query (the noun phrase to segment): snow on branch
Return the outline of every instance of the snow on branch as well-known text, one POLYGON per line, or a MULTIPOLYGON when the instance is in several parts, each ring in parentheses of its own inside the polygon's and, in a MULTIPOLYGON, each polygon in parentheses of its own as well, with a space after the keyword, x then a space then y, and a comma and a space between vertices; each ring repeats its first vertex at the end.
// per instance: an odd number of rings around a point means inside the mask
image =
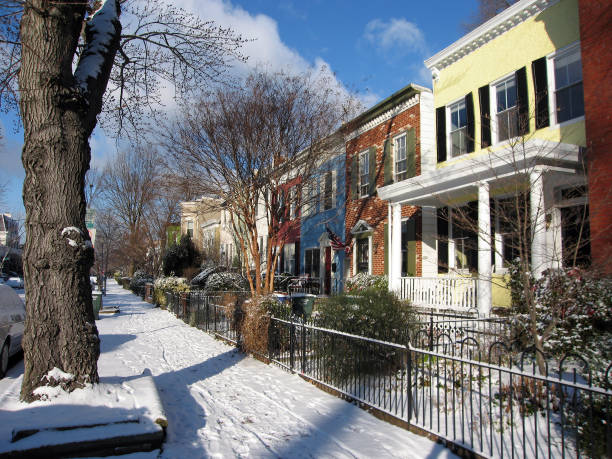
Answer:
POLYGON ((102 74, 105 65, 112 64, 114 57, 113 48, 113 42, 117 43, 119 38, 120 31, 119 12, 119 8, 117 0, 102 0, 100 8, 95 12, 87 23, 86 28, 86 34, 87 40, 75 72, 75 76, 78 86, 85 92, 89 91, 88 82, 90 78, 96 80, 102 74))

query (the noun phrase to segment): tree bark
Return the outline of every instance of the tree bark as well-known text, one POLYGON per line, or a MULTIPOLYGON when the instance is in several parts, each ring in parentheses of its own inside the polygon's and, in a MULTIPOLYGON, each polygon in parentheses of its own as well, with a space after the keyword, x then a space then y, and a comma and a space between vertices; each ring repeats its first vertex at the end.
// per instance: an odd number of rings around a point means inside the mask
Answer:
MULTIPOLYGON (((89 271, 93 263, 94 252, 85 224, 86 204, 84 190, 85 175, 91 156, 88 139, 95 126, 116 48, 110 45, 101 54, 105 60, 97 77, 88 79, 86 88, 75 79, 72 69, 77 43, 84 21, 86 2, 79 1, 51 2, 39 0, 26 3, 21 23, 22 62, 19 77, 21 119, 24 127, 24 142, 22 160, 26 174, 23 190, 23 198, 26 211, 26 240, 24 254, 24 266, 27 314, 23 342, 25 369, 21 392, 21 400, 30 401, 40 398, 33 392, 37 387, 48 384, 46 374, 55 367, 74 376, 71 380, 63 382, 62 386, 70 390, 98 381, 97 364, 99 353, 99 340, 93 313, 89 271)), ((113 43, 118 43, 120 26, 117 20, 115 27, 117 36, 113 43)))

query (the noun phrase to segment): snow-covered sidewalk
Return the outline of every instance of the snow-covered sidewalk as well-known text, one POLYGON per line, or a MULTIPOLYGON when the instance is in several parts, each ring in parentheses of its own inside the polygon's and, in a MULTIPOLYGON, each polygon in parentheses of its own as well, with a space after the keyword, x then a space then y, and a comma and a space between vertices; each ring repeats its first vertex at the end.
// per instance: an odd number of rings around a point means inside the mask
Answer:
MULTIPOLYGON (((166 311, 154 308, 111 281, 103 306, 118 306, 121 310, 120 315, 101 318, 97 323, 101 338, 101 355, 98 366, 102 383, 121 383, 142 374, 147 367, 152 371, 168 421, 167 438, 160 456, 169 458, 222 457, 282 457, 287 458, 318 457, 378 457, 419 458, 452 457, 451 453, 440 445, 380 420, 353 405, 324 392, 294 375, 246 356, 230 346, 195 328, 190 327, 166 311)), ((18 364, 0 384, 0 395, 21 378, 23 366, 18 364)))

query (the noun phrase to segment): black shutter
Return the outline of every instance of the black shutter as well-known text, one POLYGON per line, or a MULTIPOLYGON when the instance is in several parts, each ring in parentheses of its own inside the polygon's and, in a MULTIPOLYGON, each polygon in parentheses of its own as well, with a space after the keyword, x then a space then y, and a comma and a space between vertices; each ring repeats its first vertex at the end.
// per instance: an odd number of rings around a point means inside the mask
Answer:
POLYGON ((465 97, 466 112, 467 118, 467 153, 472 153, 475 149, 474 134, 475 136, 474 115, 474 108, 473 95, 470 91, 465 97))
POLYGON ((479 96, 480 112, 481 134, 481 148, 488 148, 491 144, 491 130, 490 107, 490 90, 488 85, 481 87, 478 91, 479 96))
POLYGON ((516 71, 515 74, 517 88, 518 116, 518 131, 519 135, 526 135, 529 131, 529 115, 528 96, 527 83, 526 68, 524 67, 516 71))
POLYGON ((414 128, 411 128, 406 131, 406 148, 407 170, 407 178, 410 178, 416 176, 416 133, 414 128))
POLYGON ((442 162, 446 161, 447 157, 446 140, 446 106, 436 108, 436 125, 437 147, 437 161, 442 162))
POLYGON ((547 65, 546 58, 544 57, 532 62, 532 71, 534 82, 536 111, 535 115, 536 129, 547 127, 550 124, 549 117, 548 86, 547 75, 547 65))
POLYGON ((373 196, 376 191, 376 179, 377 175, 376 166, 376 147, 369 147, 369 184, 368 195, 373 196))
POLYGON ((351 178, 350 187, 351 187, 350 194, 351 199, 355 200, 359 199, 360 194, 359 193, 359 154, 352 156, 350 167, 351 178))
POLYGON ((394 157, 393 159, 391 151, 392 145, 392 139, 390 138, 384 142, 383 154, 384 176, 384 186, 394 183, 393 176, 393 163, 394 157))
POLYGON ((295 263, 293 276, 299 276, 300 274, 300 242, 298 239, 295 243, 294 248, 295 251, 294 256, 294 263, 295 263))

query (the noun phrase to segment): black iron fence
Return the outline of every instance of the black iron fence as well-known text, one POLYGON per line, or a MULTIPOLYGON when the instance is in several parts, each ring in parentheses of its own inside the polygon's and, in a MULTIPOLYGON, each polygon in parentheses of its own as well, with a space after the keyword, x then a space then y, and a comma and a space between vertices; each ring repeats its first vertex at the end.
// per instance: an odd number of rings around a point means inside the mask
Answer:
MULTIPOLYGON (((579 356, 570 355, 556 361, 536 358, 529 350, 515 358, 506 340, 492 340, 494 332, 501 336, 508 332, 506 323, 468 317, 442 318, 423 320, 423 329, 411 340, 413 344, 392 343, 322 328, 290 317, 269 319, 266 358, 283 368, 337 391, 350 399, 406 422, 483 456, 531 458, 544 457, 612 457, 612 413, 610 375, 612 367, 593 369, 579 356)), ((242 305, 245 294, 228 293, 212 295, 201 292, 186 294, 168 294, 168 309, 190 324, 237 344, 241 342, 242 305)))
POLYGON ((507 346, 514 349, 516 337, 509 319, 504 317, 478 317, 478 314, 463 314, 427 312, 422 311, 416 314, 416 320, 410 328, 414 330, 411 334, 410 341, 415 347, 446 352, 449 346, 456 345, 467 338, 473 338, 482 349, 495 342, 501 341, 507 346))

